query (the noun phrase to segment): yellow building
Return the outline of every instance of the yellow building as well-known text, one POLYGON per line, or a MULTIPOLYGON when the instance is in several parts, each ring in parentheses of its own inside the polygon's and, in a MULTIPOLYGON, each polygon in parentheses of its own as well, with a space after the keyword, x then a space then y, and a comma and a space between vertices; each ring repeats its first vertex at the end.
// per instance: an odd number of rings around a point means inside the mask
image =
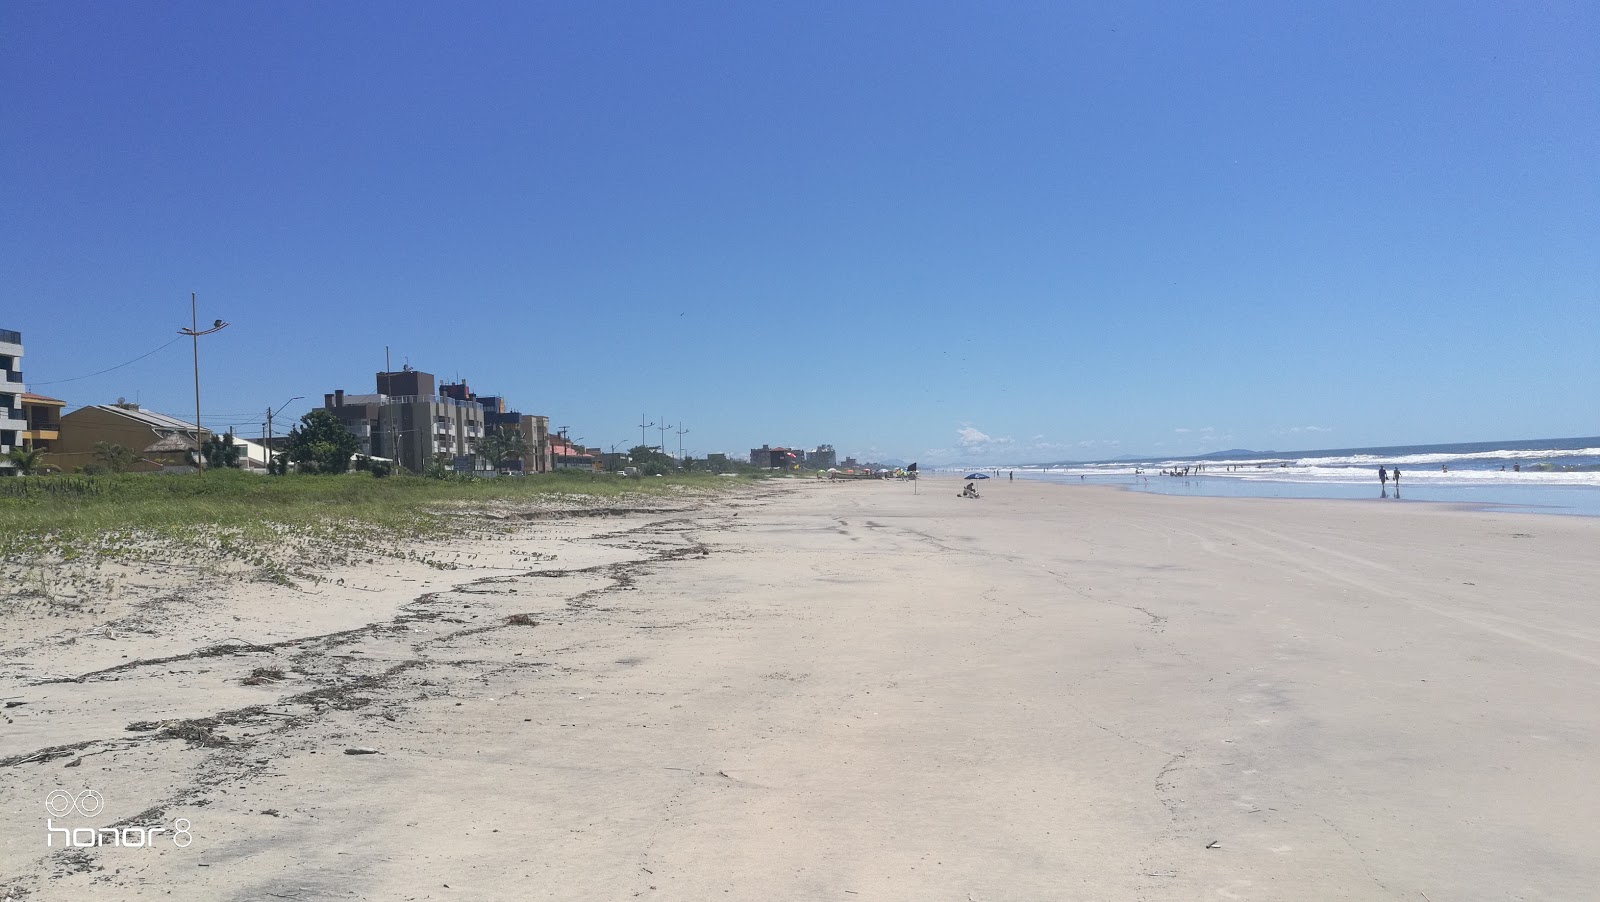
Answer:
POLYGON ((211 436, 209 430, 197 429, 194 424, 141 408, 135 404, 121 403, 80 408, 60 418, 59 438, 54 441, 45 462, 67 472, 102 463, 95 453, 98 443, 119 445, 132 451, 137 459, 129 471, 148 472, 171 468, 186 468, 194 465, 199 445, 211 436))
POLYGON ((54 443, 59 437, 61 412, 66 403, 61 400, 26 392, 21 395, 21 406, 27 425, 21 436, 23 446, 39 449, 47 453, 54 450, 54 443))

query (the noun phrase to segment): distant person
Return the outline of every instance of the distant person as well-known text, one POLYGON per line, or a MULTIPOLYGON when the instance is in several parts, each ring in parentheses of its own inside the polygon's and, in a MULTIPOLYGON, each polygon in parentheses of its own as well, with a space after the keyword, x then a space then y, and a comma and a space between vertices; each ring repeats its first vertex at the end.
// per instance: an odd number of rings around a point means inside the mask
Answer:
POLYGON ((1014 471, 1008 471, 1008 481, 1014 481, 1014 471))
POLYGON ((1380 482, 1381 486, 1386 487, 1388 476, 1386 468, 1380 466, 1379 476, 1380 474, 1380 482))
POLYGON ((1401 472, 1397 466, 1393 470, 1391 475, 1397 489, 1397 498, 1398 496, 1398 488, 1399 488, 1401 472))

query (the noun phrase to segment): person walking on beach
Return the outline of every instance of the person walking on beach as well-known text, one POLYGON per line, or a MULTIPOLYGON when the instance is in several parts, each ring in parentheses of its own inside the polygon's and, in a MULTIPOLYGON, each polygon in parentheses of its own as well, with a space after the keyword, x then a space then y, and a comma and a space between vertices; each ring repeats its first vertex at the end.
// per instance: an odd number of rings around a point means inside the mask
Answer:
POLYGON ((1396 487, 1396 497, 1399 498, 1400 471, 1397 467, 1393 469, 1391 475, 1396 487))
POLYGON ((1379 471, 1381 487, 1386 487, 1388 476, 1386 468, 1380 466, 1380 471, 1379 471))

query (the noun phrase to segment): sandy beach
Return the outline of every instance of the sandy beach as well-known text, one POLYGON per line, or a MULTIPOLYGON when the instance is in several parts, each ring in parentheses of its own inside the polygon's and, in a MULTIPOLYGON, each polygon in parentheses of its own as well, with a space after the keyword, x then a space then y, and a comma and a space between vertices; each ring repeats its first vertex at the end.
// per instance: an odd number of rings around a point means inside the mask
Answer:
POLYGON ((978 501, 955 498, 960 482, 930 478, 921 484, 791 482, 662 509, 529 519, 506 532, 417 549, 417 559, 338 563, 319 581, 288 586, 131 571, 96 613, 52 612, 50 598, 11 596, 0 659, 0 897, 15 899, 732 900, 1575 900, 1595 897, 1600 860, 1600 519, 1472 512, 1425 504, 1164 497, 1101 488, 990 480, 978 501), (64 848, 54 826, 162 828, 147 847, 64 848), (54 818, 44 805, 59 788, 71 809, 54 818))

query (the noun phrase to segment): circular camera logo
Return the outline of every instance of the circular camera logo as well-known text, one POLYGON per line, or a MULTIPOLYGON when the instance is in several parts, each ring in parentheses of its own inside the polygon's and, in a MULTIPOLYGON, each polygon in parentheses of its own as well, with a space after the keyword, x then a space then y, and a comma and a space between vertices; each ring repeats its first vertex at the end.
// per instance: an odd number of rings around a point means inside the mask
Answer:
POLYGON ((75 797, 65 790, 58 789, 53 791, 47 796, 44 804, 48 813, 55 817, 65 817, 75 812, 86 817, 92 817, 100 813, 104 807, 104 800, 99 792, 89 789, 85 789, 75 797))

